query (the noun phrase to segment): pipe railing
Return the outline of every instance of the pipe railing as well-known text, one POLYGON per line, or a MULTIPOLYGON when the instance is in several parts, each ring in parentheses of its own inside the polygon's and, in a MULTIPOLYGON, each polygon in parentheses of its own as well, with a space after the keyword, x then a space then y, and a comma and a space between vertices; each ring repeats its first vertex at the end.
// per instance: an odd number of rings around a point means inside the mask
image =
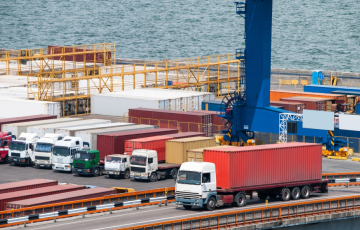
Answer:
POLYGON ((323 173, 322 176, 323 179, 332 179, 349 178, 355 178, 360 177, 360 172, 344 172, 342 173, 323 173))

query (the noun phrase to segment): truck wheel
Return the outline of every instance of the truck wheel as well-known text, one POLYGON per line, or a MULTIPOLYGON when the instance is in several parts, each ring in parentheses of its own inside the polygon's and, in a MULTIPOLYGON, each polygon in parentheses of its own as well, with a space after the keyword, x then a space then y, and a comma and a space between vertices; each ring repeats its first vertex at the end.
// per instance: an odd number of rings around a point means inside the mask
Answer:
POLYGON ((206 209, 209 211, 213 211, 214 210, 216 205, 216 201, 214 197, 210 197, 206 205, 206 209))
POLYGON ((102 176, 103 174, 103 169, 100 169, 99 171, 99 175, 102 176))
POLYGON ((286 188, 283 188, 281 193, 280 197, 282 201, 286 201, 290 200, 291 192, 290 194, 290 189, 286 188))
POLYGON ((7 155, 4 160, 4 164, 7 164, 9 161, 9 157, 7 155))
POLYGON ((176 180, 178 174, 178 170, 177 169, 173 169, 172 172, 172 174, 171 175, 174 180, 176 180))
POLYGON ((152 173, 150 176, 150 180, 151 182, 155 182, 157 177, 156 174, 157 173, 152 173))
POLYGON ((99 176, 100 174, 100 169, 99 168, 95 168, 94 171, 94 176, 99 176))
POLYGON ((300 194, 303 199, 306 199, 310 197, 310 188, 309 186, 305 186, 301 189, 301 193, 300 194))
POLYGON ((128 170, 126 170, 124 175, 124 179, 129 179, 130 177, 130 171, 128 170))
POLYGON ((235 207, 239 207, 246 206, 246 195, 243 193, 241 192, 237 194, 234 199, 234 203, 231 204, 235 207))
POLYGON ((189 210, 193 207, 192 206, 184 205, 183 204, 184 209, 189 210))
POLYGON ((258 198, 261 200, 266 200, 266 199, 268 195, 267 194, 262 192, 258 192, 258 198))
POLYGON ((114 175, 109 175, 108 174, 109 178, 114 178, 114 175))
POLYGON ((300 199, 300 189, 298 187, 294 187, 291 191, 291 197, 293 200, 297 200, 300 199))

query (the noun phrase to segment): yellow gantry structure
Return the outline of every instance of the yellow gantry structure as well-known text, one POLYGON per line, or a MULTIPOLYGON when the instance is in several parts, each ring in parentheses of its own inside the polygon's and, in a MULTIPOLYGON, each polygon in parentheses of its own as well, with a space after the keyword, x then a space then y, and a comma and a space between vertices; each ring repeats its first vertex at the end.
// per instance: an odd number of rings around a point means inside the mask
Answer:
POLYGON ((239 84, 244 84, 244 69, 240 67, 244 60, 235 59, 235 54, 214 55, 201 57, 140 63, 121 63, 115 59, 115 43, 104 43, 76 46, 60 46, 37 49, 0 52, 0 74, 27 75, 28 99, 58 102, 62 103, 62 116, 90 113, 90 98, 92 94, 129 90, 139 88, 151 87, 169 89, 206 91, 221 94, 221 85, 226 85, 229 92, 230 84, 240 90, 239 84), (73 107, 73 113, 69 112, 73 107))

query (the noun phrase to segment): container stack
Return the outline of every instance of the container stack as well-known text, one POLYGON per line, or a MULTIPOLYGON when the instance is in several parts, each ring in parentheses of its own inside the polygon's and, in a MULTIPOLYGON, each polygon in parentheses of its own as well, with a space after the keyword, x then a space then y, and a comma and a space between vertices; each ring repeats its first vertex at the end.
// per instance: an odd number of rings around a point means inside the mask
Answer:
POLYGON ((305 109, 310 110, 328 111, 332 111, 332 106, 333 102, 331 98, 326 98, 308 97, 304 97, 296 96, 298 97, 281 98, 280 101, 293 102, 305 104, 305 109))
POLYGON ((206 150, 214 149, 231 148, 237 148, 233 146, 223 145, 221 146, 216 146, 203 148, 193 149, 187 150, 187 161, 192 161, 203 162, 203 152, 206 150))
POLYGON ((345 95, 335 94, 315 93, 304 92, 296 91, 275 90, 271 90, 270 93, 270 101, 280 101, 282 97, 283 98, 286 98, 299 96, 306 97, 310 97, 327 98, 331 98, 332 100, 343 101, 346 103, 346 97, 345 95))
MULTIPOLYGON (((52 119, 52 120, 57 118, 57 116, 53 115, 33 115, 31 116, 26 116, 20 117, 14 116, 11 118, 0 119, 0 131, 5 132, 3 129, 5 125, 15 123, 26 122, 42 120, 47 120, 52 119)), ((4 107, 2 108, 7 108, 5 107, 4 107)))
POLYGON ((282 106, 284 110, 290 111, 296 113, 302 114, 304 109, 305 109, 305 103, 298 102, 284 101, 270 101, 270 105, 273 106, 282 106))

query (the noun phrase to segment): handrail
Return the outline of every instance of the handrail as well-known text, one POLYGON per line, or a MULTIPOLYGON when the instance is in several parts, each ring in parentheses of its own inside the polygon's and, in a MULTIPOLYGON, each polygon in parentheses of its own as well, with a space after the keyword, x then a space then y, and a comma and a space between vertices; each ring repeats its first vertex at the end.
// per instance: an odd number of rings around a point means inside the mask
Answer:
POLYGON ((124 228, 119 228, 118 230, 162 229, 166 229, 168 230, 177 228, 186 229, 215 229, 235 227, 243 226, 249 224, 253 224, 302 217, 312 216, 324 214, 331 214, 332 212, 347 211, 354 211, 360 209, 360 195, 351 196, 336 198, 325 199, 308 201, 289 204, 285 204, 242 210, 231 211, 223 213, 212 214, 189 218, 161 222, 142 225, 124 228))
POLYGON ((323 179, 331 179, 348 178, 356 178, 358 175, 360 178, 360 172, 345 172, 341 173, 323 173, 322 175, 323 179))
POLYGON ((103 197, 87 199, 59 203, 30 207, 11 210, 4 211, 0 211, 0 219, 19 217, 29 215, 56 211, 57 210, 62 210, 71 209, 88 206, 98 205, 117 202, 123 201, 136 200, 136 199, 154 197, 161 196, 165 196, 166 190, 168 195, 173 195, 175 191, 175 186, 170 188, 165 188, 149 190, 133 192, 126 193, 113 195, 108 195, 103 197))

